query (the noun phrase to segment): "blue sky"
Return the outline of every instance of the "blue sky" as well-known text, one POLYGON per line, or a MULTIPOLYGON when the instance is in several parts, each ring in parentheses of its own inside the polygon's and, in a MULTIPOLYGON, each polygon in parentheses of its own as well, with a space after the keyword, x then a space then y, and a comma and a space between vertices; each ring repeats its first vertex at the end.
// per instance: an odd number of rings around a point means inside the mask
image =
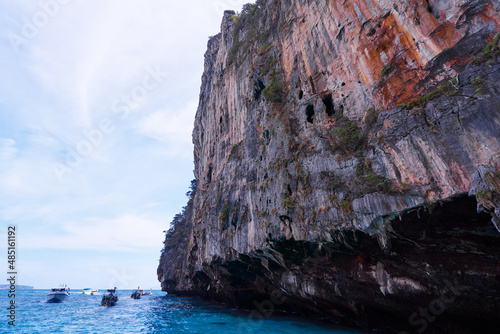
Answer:
POLYGON ((246 1, 228 0, 192 0, 188 2, 164 0, 105 0, 95 1, 73 0, 18 1, 0 3, 0 214, 4 232, 0 242, 3 265, 6 273, 6 233, 8 225, 18 225, 18 282, 44 289, 64 283, 74 288, 92 287, 104 288, 116 285, 120 288, 159 288, 156 271, 164 234, 172 218, 187 202, 185 195, 193 175, 193 160, 191 135, 203 69, 203 58, 209 36, 218 33, 224 8, 239 11, 246 1))

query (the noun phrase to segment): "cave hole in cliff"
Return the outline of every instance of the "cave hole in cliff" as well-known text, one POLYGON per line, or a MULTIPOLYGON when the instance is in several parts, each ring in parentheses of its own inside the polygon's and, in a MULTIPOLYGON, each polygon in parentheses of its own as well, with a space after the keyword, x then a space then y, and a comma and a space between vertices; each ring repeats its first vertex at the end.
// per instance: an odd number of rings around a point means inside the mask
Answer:
POLYGON ((212 180, 213 167, 210 163, 208 172, 207 177, 207 183, 210 184, 212 180))
POLYGON ((254 95, 254 99, 257 100, 260 98, 262 91, 266 88, 263 82, 259 79, 255 84, 254 95))
POLYGON ((326 107, 326 112, 329 117, 332 117, 334 114, 335 113, 333 101, 332 94, 327 94, 322 100, 326 107))
POLYGON ((300 90, 298 95, 299 99, 302 99, 303 98, 303 94, 304 94, 302 90, 300 90))
POLYGON ((313 123, 314 115, 314 109, 313 105, 308 105, 306 109, 307 122, 312 123, 313 123))
MULTIPOLYGON (((269 145, 270 141, 270 133, 268 129, 267 129, 263 131, 263 136, 265 140, 265 144, 268 145, 269 145)), ((267 173, 265 174, 267 175, 267 173)), ((267 178, 267 176, 265 177, 267 178)))
POLYGON ((287 187, 288 195, 291 196, 293 195, 293 193, 290 185, 288 183, 287 187))
POLYGON ((440 15, 440 13, 436 10, 434 8, 431 4, 429 0, 426 0, 427 9, 429 13, 430 13, 437 19, 439 19, 440 15))

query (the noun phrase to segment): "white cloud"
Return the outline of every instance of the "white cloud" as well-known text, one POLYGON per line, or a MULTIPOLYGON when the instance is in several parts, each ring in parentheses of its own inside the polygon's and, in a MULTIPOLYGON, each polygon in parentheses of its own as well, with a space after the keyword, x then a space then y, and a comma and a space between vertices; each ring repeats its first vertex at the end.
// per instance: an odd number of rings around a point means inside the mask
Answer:
POLYGON ((0 158, 5 159, 13 157, 18 151, 16 147, 16 143, 14 140, 10 139, 0 139, 0 158))
POLYGON ((139 133, 146 136, 156 139, 162 142, 169 143, 175 145, 191 145, 191 136, 194 123, 194 117, 197 107, 197 101, 190 101, 185 105, 183 109, 177 110, 167 109, 154 112, 140 120, 137 127, 139 133))
POLYGON ((23 248, 28 249, 51 249, 74 250, 116 251, 133 252, 141 252, 150 249, 158 250, 161 246, 164 235, 162 232, 165 228, 165 222, 149 219, 135 215, 130 214, 110 219, 98 218, 86 218, 79 221, 63 224, 56 230, 46 229, 40 233, 23 238, 23 248))

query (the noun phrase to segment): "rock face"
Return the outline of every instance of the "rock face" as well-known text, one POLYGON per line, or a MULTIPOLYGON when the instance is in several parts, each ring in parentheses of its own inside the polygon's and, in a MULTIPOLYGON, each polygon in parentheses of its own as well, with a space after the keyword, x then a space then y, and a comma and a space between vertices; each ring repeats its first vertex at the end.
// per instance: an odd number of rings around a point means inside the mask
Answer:
POLYGON ((170 293, 201 296, 245 307, 267 305, 267 311, 282 308, 389 333, 399 330, 423 333, 497 333, 500 323, 500 50, 499 42, 500 8, 499 1, 430 1, 357 0, 351 1, 259 0, 256 5, 246 5, 241 14, 225 11, 220 34, 209 40, 193 136, 197 186, 183 214, 178 216, 167 236, 157 273, 163 289, 170 293))

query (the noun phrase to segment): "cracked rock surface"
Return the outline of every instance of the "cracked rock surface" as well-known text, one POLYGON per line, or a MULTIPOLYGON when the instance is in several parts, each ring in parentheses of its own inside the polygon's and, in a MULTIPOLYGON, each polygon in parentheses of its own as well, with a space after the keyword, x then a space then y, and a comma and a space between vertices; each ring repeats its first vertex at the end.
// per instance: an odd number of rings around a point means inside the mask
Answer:
POLYGON ((497 34, 500 26, 500 4, 495 1, 361 1, 267 1, 246 7, 241 15, 225 11, 220 33, 209 40, 193 134, 196 187, 185 210, 168 233, 157 272, 164 292, 200 296, 243 307, 254 308, 256 302, 272 300, 277 292, 281 298, 273 307, 387 333, 402 331, 431 333, 497 333, 500 323, 500 56, 497 34))

